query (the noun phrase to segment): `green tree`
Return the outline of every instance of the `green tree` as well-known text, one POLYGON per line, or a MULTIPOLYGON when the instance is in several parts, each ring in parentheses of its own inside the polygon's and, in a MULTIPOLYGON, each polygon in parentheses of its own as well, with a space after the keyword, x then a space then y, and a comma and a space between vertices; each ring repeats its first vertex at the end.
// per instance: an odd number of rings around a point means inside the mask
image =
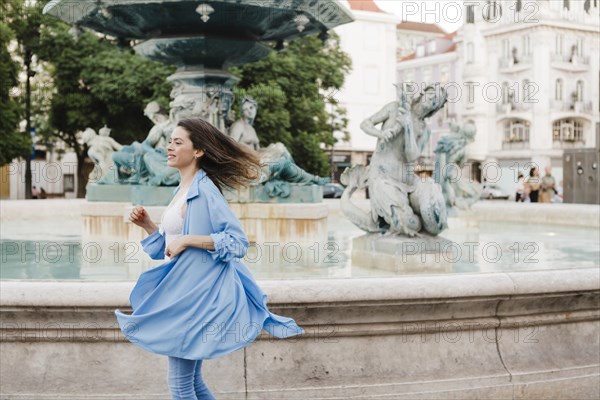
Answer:
POLYGON ((83 170, 87 149, 80 141, 79 132, 89 127, 97 130, 106 124, 113 130, 111 134, 118 142, 127 143, 144 138, 153 124, 143 114, 144 107, 150 100, 157 100, 163 104, 167 103, 170 86, 165 79, 174 69, 155 62, 148 61, 132 53, 131 48, 120 49, 112 42, 87 32, 74 33, 71 27, 60 21, 53 19, 47 21, 42 30, 40 58, 51 64, 50 70, 54 87, 49 113, 49 122, 51 129, 51 135, 64 141, 77 154, 79 187, 78 197, 83 197, 85 193, 85 178, 83 170))
POLYGON ((168 103, 171 84, 166 81, 167 76, 174 72, 175 68, 145 59, 133 53, 130 47, 122 49, 116 46, 113 41, 101 39, 96 35, 82 31, 77 38, 69 32, 71 27, 59 21, 54 21, 53 25, 43 32, 42 37, 43 51, 40 56, 52 64, 52 74, 56 93, 53 97, 51 111, 52 126, 61 131, 64 139, 74 141, 64 135, 72 136, 89 126, 96 130, 106 124, 113 130, 111 134, 116 140, 126 143, 144 138, 153 124, 143 114, 143 110, 148 101, 157 100, 165 107, 168 103))
POLYGON ((266 59, 231 70, 242 79, 235 90, 237 99, 244 95, 251 95, 258 101, 259 111, 254 124, 262 146, 279 141, 286 145, 299 165, 310 172, 329 176, 330 168, 326 154, 321 145, 332 146, 335 142, 333 131, 345 131, 347 124, 344 109, 337 103, 336 94, 343 84, 345 75, 351 70, 351 61, 348 55, 342 51, 338 36, 334 34, 324 43, 317 37, 307 37, 293 41, 281 52, 272 52, 266 59))
MULTIPOLYGON (((5 50, 12 30, 17 46, 16 54, 27 78, 20 99, 23 104, 24 115, 18 115, 19 108, 16 104, 3 101, 7 97, 2 96, 2 133, 6 132, 3 126, 16 126, 16 120, 24 117, 27 122, 27 133, 34 125, 39 142, 51 148, 58 138, 77 154, 78 164, 78 198, 85 195, 84 161, 87 155, 87 147, 80 142, 79 132, 90 126, 97 130, 105 124, 111 128, 113 137, 123 143, 143 139, 153 124, 142 114, 146 103, 154 99, 166 106, 171 86, 165 79, 175 68, 150 61, 134 54, 130 46, 117 47, 115 41, 87 32, 78 32, 67 24, 53 17, 41 14, 43 7, 48 1, 3 0, 0 11, 3 23, 11 30, 2 29, 1 44, 5 50)), ((3 52, 0 67, 3 94, 13 86, 18 72, 13 70, 18 64, 8 62, 3 52)), ((3 134, 1 140, 3 158, 11 156, 9 149, 30 146, 28 133, 17 140, 3 134)), ((30 198, 31 178, 28 158, 28 164, 26 177, 27 197, 30 198)))
POLYGON ((17 77, 19 69, 19 64, 13 60, 8 48, 11 42, 14 38, 14 34, 4 21, 0 21, 0 132, 0 165, 4 165, 10 163, 13 159, 21 157, 27 157, 31 152, 31 142, 29 138, 18 131, 18 125, 20 118, 21 107, 17 100, 10 94, 10 90, 18 86, 18 81, 17 77))
MULTIPOLYGON (((39 30, 42 19, 42 13, 38 3, 34 1, 24 2, 20 0, 3 0, 0 12, 2 15, 2 19, 12 31, 17 45, 15 53, 21 58, 25 73, 25 91, 22 97, 24 105, 24 118, 26 122, 25 138, 18 141, 22 142, 31 140, 29 136, 31 127, 31 79, 35 74, 34 70, 35 64, 35 56, 36 52, 39 48, 39 30)), ((32 183, 31 170, 31 161, 30 157, 26 157, 25 192, 26 198, 31 198, 31 187, 32 183)))

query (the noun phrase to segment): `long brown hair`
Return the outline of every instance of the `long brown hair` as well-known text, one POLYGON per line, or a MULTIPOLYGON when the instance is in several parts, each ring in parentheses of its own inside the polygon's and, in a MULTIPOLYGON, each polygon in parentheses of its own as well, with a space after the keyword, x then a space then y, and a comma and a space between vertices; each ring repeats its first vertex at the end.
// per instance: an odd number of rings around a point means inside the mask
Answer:
POLYGON ((257 153, 243 145, 238 143, 205 120, 198 118, 188 118, 178 122, 177 126, 184 128, 188 133, 195 149, 204 151, 204 155, 196 160, 197 165, 205 171, 207 175, 222 192, 224 187, 235 188, 245 186, 259 178, 262 165, 257 153))

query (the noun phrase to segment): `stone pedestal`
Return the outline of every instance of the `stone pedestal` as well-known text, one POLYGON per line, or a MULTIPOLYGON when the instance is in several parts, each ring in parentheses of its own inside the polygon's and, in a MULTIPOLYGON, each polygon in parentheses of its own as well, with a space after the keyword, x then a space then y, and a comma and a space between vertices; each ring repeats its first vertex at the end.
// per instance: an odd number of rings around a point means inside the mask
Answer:
POLYGON ((367 234, 353 239, 352 246, 352 264, 356 266, 381 269, 395 272, 399 274, 422 273, 433 273, 452 272, 452 267, 456 257, 451 242, 443 238, 424 235, 420 237, 411 238, 398 236, 374 234, 367 234))
POLYGON ((173 196, 175 187, 162 187, 143 185, 109 184, 92 184, 86 185, 86 200, 90 202, 128 203, 148 206, 164 206, 168 205, 173 196))
POLYGON ((282 204, 305 203, 322 203, 323 191, 322 186, 316 185, 305 185, 291 184, 291 192, 289 196, 284 198, 280 197, 271 197, 263 185, 246 187, 236 190, 225 190, 223 194, 228 201, 232 203, 259 203, 282 204))
POLYGON ((132 185, 112 184, 99 184, 91 183, 86 186, 86 200, 90 202, 129 202, 131 198, 131 189, 132 185))

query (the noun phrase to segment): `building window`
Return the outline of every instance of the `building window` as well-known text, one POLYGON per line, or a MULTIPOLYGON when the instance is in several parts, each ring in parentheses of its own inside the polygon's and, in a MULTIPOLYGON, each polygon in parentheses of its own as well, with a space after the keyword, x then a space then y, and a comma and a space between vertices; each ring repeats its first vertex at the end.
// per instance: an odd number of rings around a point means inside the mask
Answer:
POLYGON ((428 45, 428 53, 432 54, 436 52, 436 42, 435 40, 431 40, 428 45))
POLYGON ((472 24, 475 23, 475 16, 474 5, 468 5, 466 11, 466 21, 468 24, 472 24))
POLYGON ((571 10, 570 9, 570 0, 563 0, 563 9, 571 10))
POLYGON ((508 39, 504 39, 502 42, 502 50, 503 58, 507 59, 510 55, 510 43, 508 39))
POLYGON ((428 84, 432 83, 432 68, 430 67, 424 67, 422 71, 422 80, 425 86, 428 84))
POLYGON ((517 0, 516 3, 515 7, 516 11, 516 12, 520 12, 522 9, 522 2, 521 0, 517 0))
POLYGON ((556 81, 555 86, 555 100, 560 101, 562 101, 563 97, 563 83, 562 79, 558 78, 556 81))
POLYGON ((474 107, 475 95, 474 86, 475 82, 465 82, 465 86, 467 87, 467 101, 466 108, 470 109, 474 107))
POLYGON ((583 38, 578 38, 577 41, 576 45, 577 47, 577 52, 576 54, 581 57, 584 55, 583 47, 584 43, 583 42, 583 38))
POLYGON ((562 55, 563 53, 563 36, 559 34, 559 35, 556 36, 556 38, 555 53, 559 55, 562 55))
POLYGON ((499 17, 501 17, 502 13, 501 6, 497 0, 488 0, 486 4, 483 9, 484 15, 484 19, 487 21, 496 22, 499 17))
POLYGON ((504 128, 504 142, 529 142, 530 125, 528 121, 520 120, 511 120, 506 122, 504 128))
POLYGON ((502 100, 503 104, 508 104, 510 101, 509 85, 508 82, 503 82, 502 87, 502 100))
POLYGON ((576 101, 578 102, 582 102, 583 100, 583 85, 584 85, 582 80, 578 80, 576 86, 576 101))
POLYGON ((440 73, 440 82, 443 84, 448 83, 449 77, 449 70, 448 65, 442 65, 440 73))
POLYGON ((532 102, 532 97, 531 99, 532 93, 531 94, 532 90, 533 89, 529 79, 524 79, 523 82, 523 102, 528 103, 528 102, 532 102))
POLYGON ((474 47, 473 43, 469 42, 468 44, 467 42, 467 62, 468 64, 472 64, 474 59, 474 47))
POLYGON ((564 119, 553 122, 553 141, 560 142, 583 142, 583 123, 579 121, 570 119, 564 119))
POLYGON ((425 49, 423 45, 418 45, 416 51, 416 56, 419 57, 423 57, 425 54, 425 49))
POLYGON ((524 35, 523 38, 523 55, 525 55, 526 56, 530 54, 530 42, 529 37, 528 35, 524 35))
POLYGON ((75 179, 74 174, 63 174, 63 191, 66 192, 74 192, 75 190, 75 179))

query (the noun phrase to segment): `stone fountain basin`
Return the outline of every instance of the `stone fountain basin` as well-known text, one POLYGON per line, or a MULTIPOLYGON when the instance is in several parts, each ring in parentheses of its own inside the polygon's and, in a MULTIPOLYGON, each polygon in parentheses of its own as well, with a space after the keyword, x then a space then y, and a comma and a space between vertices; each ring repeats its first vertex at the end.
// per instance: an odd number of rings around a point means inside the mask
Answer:
MULTIPOLYGON (((312 399, 493 398, 502 399, 539 398, 596 398, 600 389, 599 328, 600 275, 597 268, 520 272, 411 276, 388 278, 259 281, 269 296, 269 305, 274 312, 295 318, 306 330, 306 335, 286 340, 271 339, 265 334, 246 348, 222 358, 205 362, 204 376, 218 399, 312 399)), ((166 383, 166 358, 143 351, 125 340, 118 329, 113 312, 115 308, 127 309, 129 292, 135 282, 1 281, 1 345, 0 374, 2 398, 13 399, 170 399, 166 383)))

